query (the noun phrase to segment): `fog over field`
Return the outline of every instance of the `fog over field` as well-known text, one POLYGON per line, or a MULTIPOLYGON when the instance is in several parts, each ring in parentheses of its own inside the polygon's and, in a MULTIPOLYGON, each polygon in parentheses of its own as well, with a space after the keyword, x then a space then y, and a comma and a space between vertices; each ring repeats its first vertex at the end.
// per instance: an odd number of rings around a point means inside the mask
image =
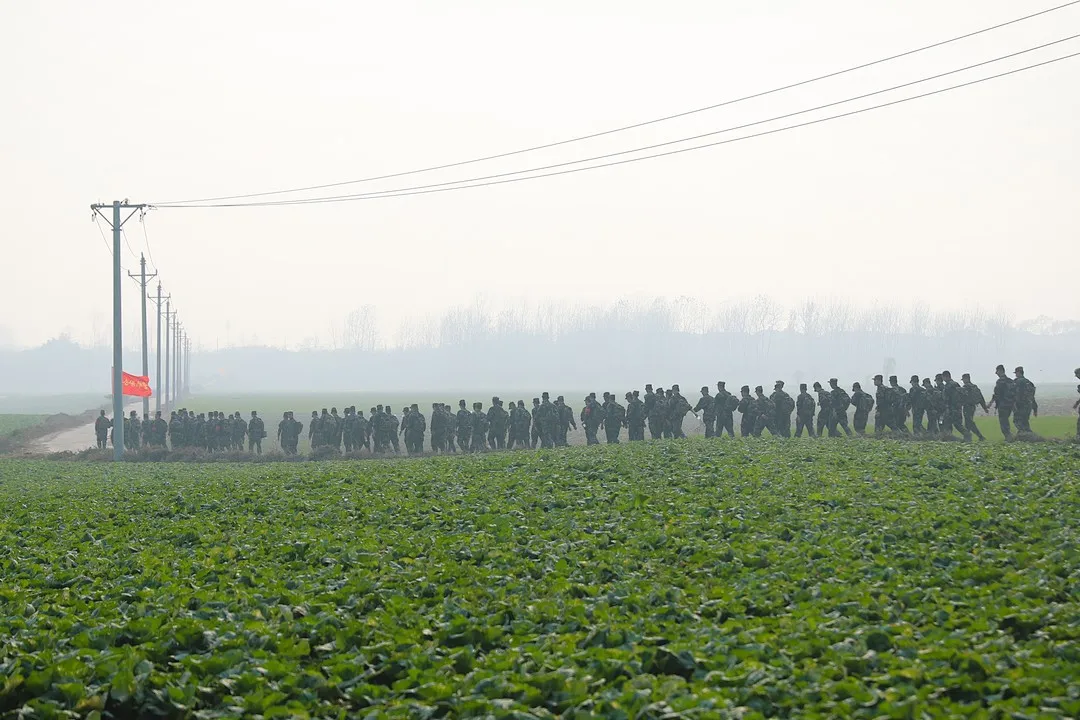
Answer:
MULTIPOLYGON (((407 323, 395 339, 380 336, 375 310, 363 307, 324 327, 329 346, 292 348, 247 345, 213 348, 197 345, 191 359, 192 391, 210 396, 225 393, 298 393, 354 390, 396 392, 494 390, 536 392, 591 388, 614 391, 680 382, 685 392, 723 379, 735 390, 742 384, 769 386, 777 378, 793 384, 838 377, 846 384, 868 381, 875 373, 922 376, 950 369, 956 374, 969 371, 978 382, 990 383, 995 364, 1024 365, 1035 382, 1068 383, 1080 356, 1080 323, 1037 321, 1015 323, 991 312, 946 313, 915 306, 907 309, 885 306, 861 308, 834 301, 811 301, 785 308, 764 295, 713 308, 692 300, 617 303, 608 307, 520 308, 493 314, 479 301, 418 322, 407 323)), ((39 348, 0 351, 0 393, 28 393, 27 378, 47 378, 51 392, 108 392, 109 348, 81 346, 59 338, 39 348)), ((124 362, 130 372, 141 368, 141 356, 129 349, 124 362)), ((155 367, 151 330, 151 379, 155 367)))

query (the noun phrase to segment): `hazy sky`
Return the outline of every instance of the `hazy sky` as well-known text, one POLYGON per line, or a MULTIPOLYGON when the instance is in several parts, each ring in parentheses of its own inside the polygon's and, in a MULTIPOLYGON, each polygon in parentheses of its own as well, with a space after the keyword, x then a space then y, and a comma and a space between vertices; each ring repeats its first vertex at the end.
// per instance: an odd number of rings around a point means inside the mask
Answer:
MULTIPOLYGON (((111 309, 110 258, 87 207, 93 201, 158 202, 341 181, 512 150, 703 106, 892 54, 1052 6, 1056 0, 772 1, 581 1, 209 2, 164 3, 62 0, 3 3, 0 13, 0 60, 4 67, 0 189, 4 244, 0 340, 34 345, 67 329, 80 341, 108 335, 111 309)), ((1080 63, 1080 58, 861 116, 683 155, 562 177, 459 192, 308 207, 154 211, 145 219, 153 257, 193 336, 208 345, 247 339, 278 343, 321 337, 353 307, 375 304, 387 326, 486 294, 490 304, 548 300, 602 302, 624 296, 692 294, 710 303, 763 292, 786 304, 821 294, 871 303, 1003 306, 1017 317, 1080 318, 1076 269, 1080 261, 1080 63)), ((1080 5, 971 40, 782 94, 557 149, 441 172, 331 190, 332 194, 403 187, 545 165, 738 125, 875 90, 1080 33, 1080 5)), ((1080 50, 1078 40, 890 95, 892 99, 1080 50)), ((126 324, 138 316, 135 284, 125 286, 126 324)), ((145 242, 137 217, 127 227, 136 254, 145 242)))

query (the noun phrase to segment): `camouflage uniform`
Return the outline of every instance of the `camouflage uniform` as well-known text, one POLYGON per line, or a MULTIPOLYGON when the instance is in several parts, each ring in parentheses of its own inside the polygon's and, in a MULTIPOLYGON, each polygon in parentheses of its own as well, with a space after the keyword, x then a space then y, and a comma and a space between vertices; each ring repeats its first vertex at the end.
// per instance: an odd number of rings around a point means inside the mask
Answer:
POLYGON ((628 440, 632 442, 644 440, 646 418, 644 406, 644 402, 638 398, 632 393, 628 392, 625 397, 627 401, 626 410, 626 419, 625 423, 628 430, 628 440))
POLYGON ((607 406, 604 416, 604 425, 608 444, 619 444, 621 431, 625 418, 625 408, 617 402, 614 396, 612 395, 607 406))
POLYGON ((909 409, 909 400, 907 396, 907 390, 898 384, 897 376, 894 375, 889 377, 890 389, 894 398, 894 403, 893 416, 892 420, 894 429, 900 432, 904 433, 908 432, 906 425, 907 417, 909 409))
POLYGON ((928 398, 924 388, 920 385, 920 381, 918 375, 913 375, 910 379, 910 387, 907 393, 908 402, 912 415, 912 434, 920 435, 924 433, 924 428, 923 421, 927 410, 928 398))
POLYGON ((525 407, 523 400, 519 400, 511 421, 512 428, 514 433, 515 443, 518 448, 529 448, 531 443, 532 419, 532 415, 525 407))
POLYGON ((441 403, 433 403, 432 407, 430 427, 431 431, 431 450, 435 453, 444 452, 446 448, 446 417, 441 403))
POLYGON ((600 444, 596 433, 604 421, 605 415, 605 410, 596 400, 595 396, 592 394, 586 398, 586 403, 581 413, 581 420, 585 431, 587 444, 591 445, 600 444))
POLYGON ((976 407, 981 406, 985 412, 989 412, 984 396, 979 387, 971 382, 970 374, 964 373, 962 377, 962 406, 965 430, 973 434, 982 441, 986 439, 976 425, 974 418, 976 407))
POLYGON ((884 384, 882 375, 875 375, 874 382, 876 388, 875 399, 876 403, 874 420, 875 424, 875 434, 879 435, 883 434, 885 430, 889 428, 893 411, 893 398, 889 387, 884 384))
POLYGON ((489 433, 488 438, 491 449, 504 449, 506 445, 506 435, 509 423, 509 415, 502 405, 502 401, 497 397, 493 397, 491 406, 488 411, 486 416, 488 421, 489 433))
POLYGON ((784 385, 783 381, 776 381, 774 392, 770 395, 770 400, 774 407, 772 423, 773 433, 778 436, 787 438, 791 437, 791 413, 796 409, 796 404, 789 394, 783 390, 784 385))
POLYGON ((855 408, 853 421, 855 432, 860 435, 865 435, 866 427, 868 423, 870 410, 874 407, 875 401, 874 397, 863 391, 860 383, 853 383, 853 391, 851 397, 851 401, 855 408))
POLYGON ((262 419, 258 417, 256 411, 251 411, 251 420, 247 423, 248 451, 261 454, 261 443, 263 438, 266 437, 265 425, 262 419))
POLYGON ((488 424, 487 416, 482 409, 482 403, 478 402, 474 402, 473 406, 472 421, 472 444, 470 450, 473 452, 480 452, 488 450, 487 438, 488 424))
POLYGON ((807 391, 807 385, 804 383, 800 385, 800 392, 796 399, 796 423, 795 438, 801 437, 804 430, 807 432, 808 436, 812 438, 816 436, 814 425, 814 419, 816 408, 816 402, 813 397, 807 391))
POLYGON ((701 397, 693 409, 695 413, 702 412, 702 418, 705 428, 705 437, 710 438, 715 437, 716 410, 715 405, 715 400, 710 394, 708 386, 701 387, 701 397))
MULTIPOLYGON (((691 412, 692 408, 690 404, 680 392, 677 384, 671 387, 672 399, 669 405, 669 419, 671 435, 675 438, 686 438, 683 428, 683 424, 686 414, 691 412)), ((614 395, 611 402, 615 402, 614 395)))
MULTIPOLYGON (((831 378, 829 381, 831 390, 830 391, 831 399, 830 408, 832 415, 834 427, 838 426, 843 429, 845 434, 850 437, 852 433, 848 423, 848 409, 851 404, 850 398, 846 391, 840 387, 836 378, 831 378)), ((835 434, 839 435, 838 430, 835 434)))
POLYGON ((459 400, 459 409, 456 414, 457 424, 457 436, 458 446, 461 452, 466 453, 471 451, 472 447, 472 432, 473 424, 472 413, 466 408, 466 400, 459 400))
POLYGON ((554 447, 555 438, 560 418, 560 414, 558 409, 550 400, 549 392, 544 391, 541 396, 541 403, 539 411, 539 417, 534 413, 533 420, 534 424, 538 423, 540 426, 540 433, 541 447, 550 449, 554 447))
POLYGON ((771 400, 765 396, 761 386, 756 386, 755 391, 756 396, 753 401, 751 410, 755 417, 755 423, 753 433, 755 437, 760 437, 763 430, 768 429, 772 435, 776 436, 776 432, 771 423, 775 414, 775 408, 771 400))
POLYGON ((817 437, 823 436, 827 433, 829 437, 836 437, 838 434, 832 410, 832 396, 830 391, 824 389, 819 382, 815 382, 813 386, 818 395, 817 404, 818 408, 817 425, 817 437))
POLYGON ((744 385, 741 389, 741 396, 738 402, 737 409, 741 413, 740 430, 740 434, 742 438, 753 436, 756 424, 754 400, 750 393, 749 386, 744 385))
POLYGON ((411 455, 419 455, 423 453, 424 449, 424 436, 427 429, 427 424, 426 419, 419 409, 417 404, 414 404, 408 409, 408 413, 405 417, 407 437, 406 451, 411 455))
POLYGON ((953 427, 960 432, 966 441, 971 441, 971 435, 964 426, 963 419, 963 412, 964 392, 960 384, 953 380, 947 371, 942 373, 944 381, 945 415, 944 431, 951 436, 953 427))
POLYGON ((530 444, 533 449, 542 444, 540 423, 539 419, 543 414, 540 404, 540 398, 533 398, 533 406, 531 418, 530 444))
MULTIPOLYGON (((944 419, 944 398, 941 385, 936 387, 932 385, 929 378, 924 378, 922 384, 926 394, 927 414, 927 433, 934 435, 938 435, 941 431, 941 425, 944 419)), ((940 375, 936 377, 940 380, 940 375)))
MULTIPOLYGON (((658 392, 652 394, 652 406, 646 410, 646 415, 649 432, 652 439, 659 439, 663 437, 668 411, 668 405, 663 393, 662 389, 658 392)), ((646 398, 650 397, 647 393, 646 398)))
POLYGON ((321 422, 317 411, 313 411, 309 421, 308 430, 308 436, 310 445, 312 450, 317 449, 321 443, 320 423, 321 422))
POLYGON ((1015 385, 1013 380, 1007 376, 1003 365, 999 364, 996 369, 997 378, 989 407, 996 407, 999 426, 1005 439, 1011 439, 1012 433, 1010 419, 1015 403, 1015 385))
POLYGON ((1022 367, 1017 367, 1015 371, 1016 378, 1014 382, 1015 392, 1014 410, 1013 414, 1017 432, 1032 433, 1030 422, 1031 414, 1038 416, 1038 405, 1035 398, 1036 392, 1036 386, 1024 376, 1024 371, 1022 367))
POLYGON ((566 405, 563 396, 559 396, 555 402, 555 406, 558 412, 558 421, 554 443, 555 445, 564 447, 568 446, 568 434, 571 427, 575 430, 578 428, 574 418, 574 413, 572 409, 566 405))
POLYGON ((734 437, 734 423, 733 414, 738 405, 738 399, 725 389, 725 381, 718 381, 717 386, 717 391, 714 402, 716 417, 716 437, 722 436, 725 430, 729 437, 734 437))
POLYGON ((105 449, 108 441, 109 430, 112 426, 112 422, 106 417, 104 410, 101 410, 99 416, 95 421, 94 427, 95 431, 95 436, 97 449, 105 449))

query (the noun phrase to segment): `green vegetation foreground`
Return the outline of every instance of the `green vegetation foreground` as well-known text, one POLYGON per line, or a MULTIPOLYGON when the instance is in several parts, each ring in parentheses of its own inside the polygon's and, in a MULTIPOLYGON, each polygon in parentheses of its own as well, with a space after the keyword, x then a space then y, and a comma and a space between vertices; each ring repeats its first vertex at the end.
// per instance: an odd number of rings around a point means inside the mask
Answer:
POLYGON ((798 443, 758 439, 728 444, 695 440, 418 460, 411 462, 232 465, 109 465, 5 460, 0 470, 0 717, 45 716, 61 710, 133 716, 302 715, 334 716, 661 717, 678 710, 690 716, 931 717, 1025 713, 1031 717, 1080 716, 1080 446, 1065 443, 972 445, 883 441, 798 443))

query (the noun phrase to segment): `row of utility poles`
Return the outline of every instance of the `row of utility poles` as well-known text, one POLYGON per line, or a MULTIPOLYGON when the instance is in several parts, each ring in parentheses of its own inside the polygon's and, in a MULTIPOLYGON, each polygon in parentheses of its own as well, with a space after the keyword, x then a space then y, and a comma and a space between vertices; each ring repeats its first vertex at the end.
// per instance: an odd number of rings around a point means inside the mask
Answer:
MULTIPOLYGON (((191 342, 172 304, 171 296, 163 296, 160 280, 157 284, 156 296, 149 296, 146 284, 157 276, 157 272, 147 274, 145 256, 140 256, 140 273, 127 273, 140 287, 142 331, 142 375, 149 378, 148 352, 147 299, 155 303, 157 311, 156 371, 152 386, 156 412, 166 412, 175 408, 178 401, 189 393, 190 381, 189 367, 191 342), (162 323, 164 317, 164 333, 162 323)), ((124 425, 122 307, 121 243, 123 227, 136 213, 145 213, 147 205, 131 204, 125 199, 110 204, 91 204, 92 211, 105 220, 113 230, 113 372, 112 383, 114 460, 122 460, 125 448, 124 425), (105 209, 112 209, 111 216, 105 213, 105 209)), ((143 415, 149 415, 150 397, 143 399, 143 415)))

